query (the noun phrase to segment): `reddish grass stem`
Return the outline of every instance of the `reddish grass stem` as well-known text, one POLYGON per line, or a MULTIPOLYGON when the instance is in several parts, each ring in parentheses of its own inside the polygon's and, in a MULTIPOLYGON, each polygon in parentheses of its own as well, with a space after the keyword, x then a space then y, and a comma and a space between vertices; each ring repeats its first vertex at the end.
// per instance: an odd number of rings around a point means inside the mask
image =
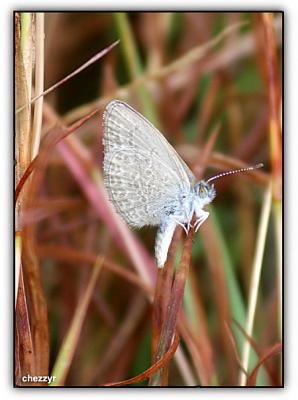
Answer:
POLYGON ((179 339, 178 335, 176 335, 171 345, 167 351, 159 361, 158 361, 144 372, 138 375, 133 378, 123 381, 113 383, 109 383, 102 386, 105 386, 113 387, 120 386, 124 386, 135 383, 139 382, 151 376, 155 371, 159 369, 172 358, 179 344, 179 339))
MULTIPOLYGON (((172 270, 170 267, 173 263, 179 238, 175 231, 171 245, 166 265, 162 271, 159 271, 158 281, 155 293, 153 312, 153 329, 152 348, 153 360, 159 360, 162 355, 167 351, 173 339, 176 330, 178 317, 183 300, 184 291, 191 255, 192 241, 194 233, 192 228, 184 243, 181 262, 175 274, 173 283, 170 290, 170 283, 172 275, 172 270)), ((211 153, 219 133, 220 126, 218 124, 211 134, 206 144, 201 158, 194 167, 194 171, 197 178, 201 178, 208 162, 211 153)), ((164 367, 149 379, 149 386, 166 386, 168 381, 168 369, 164 367)))
MULTIPOLYGON (((160 339, 155 358, 157 360, 159 360, 165 352, 169 349, 174 337, 177 325, 178 316, 182 305, 184 291, 191 255, 192 243, 194 232, 192 228, 185 241, 183 251, 181 262, 175 274, 171 292, 170 300, 167 307, 165 318, 160 337, 160 339)), ((160 386, 161 383, 165 383, 162 379, 163 372, 163 368, 150 378, 149 385, 152 386, 160 386)))
POLYGON ((152 316, 152 362, 154 362, 155 356, 157 350, 162 328, 163 321, 165 320, 166 310, 167 304, 169 304, 171 294, 171 290, 173 279, 175 257, 177 248, 182 232, 182 228, 178 227, 175 231, 169 250, 168 257, 164 268, 158 270, 157 280, 155 288, 155 292, 153 305, 152 316))

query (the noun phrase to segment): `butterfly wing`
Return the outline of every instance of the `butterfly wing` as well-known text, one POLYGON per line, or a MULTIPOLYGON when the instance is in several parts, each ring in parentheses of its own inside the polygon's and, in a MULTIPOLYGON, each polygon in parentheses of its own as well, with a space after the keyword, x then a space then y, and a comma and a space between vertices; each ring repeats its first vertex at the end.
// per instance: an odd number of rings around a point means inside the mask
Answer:
POLYGON ((194 176, 185 163, 157 129, 146 119, 125 103, 115 100, 108 104, 104 116, 104 181, 111 200, 118 212, 128 224, 138 227, 146 225, 159 225, 175 206, 175 200, 181 192, 189 191, 195 180, 194 176))
POLYGON ((120 146, 104 158, 104 182, 110 198, 117 211, 128 224, 132 226, 139 227, 146 225, 158 225, 174 210, 180 190, 179 183, 171 170, 166 169, 164 164, 151 152, 145 149, 141 149, 136 153, 134 148, 120 146))
POLYGON ((181 183, 186 187, 195 183, 195 178, 193 174, 186 164, 164 137, 150 122, 134 109, 125 103, 118 100, 112 100, 107 106, 104 115, 104 138, 105 152, 109 152, 121 145, 125 145, 137 149, 137 148, 154 150, 170 169, 176 172, 181 179, 181 183))

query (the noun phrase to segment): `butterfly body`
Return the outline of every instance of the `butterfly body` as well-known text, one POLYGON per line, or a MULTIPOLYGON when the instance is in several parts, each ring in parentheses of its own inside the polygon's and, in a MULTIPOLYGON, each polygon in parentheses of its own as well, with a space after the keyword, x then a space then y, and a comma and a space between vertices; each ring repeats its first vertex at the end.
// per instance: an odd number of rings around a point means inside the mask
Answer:
POLYGON ((201 198, 199 194, 196 191, 194 186, 188 193, 184 192, 180 195, 178 201, 173 204, 169 204, 171 211, 161 223, 156 236, 155 247, 155 255, 158 268, 162 268, 166 262, 168 250, 170 245, 173 234, 177 225, 181 225, 184 229, 186 233, 188 233, 194 213, 195 215, 195 230, 197 231, 202 224, 208 217, 209 213, 202 209, 204 206, 212 201, 215 195, 215 191, 212 191, 212 195, 201 198))

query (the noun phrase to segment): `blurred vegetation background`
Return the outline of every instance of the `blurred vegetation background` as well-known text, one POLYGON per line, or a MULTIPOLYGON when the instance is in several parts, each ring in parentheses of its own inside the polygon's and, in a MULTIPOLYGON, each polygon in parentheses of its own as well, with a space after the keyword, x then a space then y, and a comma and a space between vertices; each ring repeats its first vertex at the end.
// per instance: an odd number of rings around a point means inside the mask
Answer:
MULTIPOLYGON (((16 385, 22 385, 23 374, 57 375, 57 385, 78 386, 96 386, 131 378, 151 366, 152 302, 157 273, 153 257, 155 227, 133 232, 123 225, 106 199, 102 182, 102 114, 108 101, 115 98, 124 100, 144 115, 161 131, 190 167, 199 174, 207 166, 204 177, 221 171, 264 162, 265 169, 217 181, 217 197, 209 208, 211 216, 194 238, 182 312, 179 317, 180 345, 170 365, 168 386, 236 386, 242 384, 277 386, 282 384, 280 345, 282 339, 281 290, 282 283, 281 204, 281 165, 282 149, 281 130, 282 14, 202 12, 133 12, 125 13, 87 12, 53 13, 15 13, 15 77, 16 109, 27 106, 16 113, 16 183, 17 189, 28 166, 34 171, 26 179, 17 201, 16 264, 16 385), (119 39, 119 43, 101 58, 42 98, 29 104, 29 100, 65 77, 92 57, 119 39), (201 156, 206 144, 216 130, 218 134, 207 164, 202 165, 201 156), (257 381, 250 375, 258 362, 257 381), (80 123, 94 108, 100 111, 80 123), (240 365, 247 368, 249 378, 242 374, 240 365), (247 342, 241 326, 251 338, 247 342), (32 161, 38 153, 38 159, 32 167, 32 161)), ((148 385, 144 380, 134 385, 148 385)))

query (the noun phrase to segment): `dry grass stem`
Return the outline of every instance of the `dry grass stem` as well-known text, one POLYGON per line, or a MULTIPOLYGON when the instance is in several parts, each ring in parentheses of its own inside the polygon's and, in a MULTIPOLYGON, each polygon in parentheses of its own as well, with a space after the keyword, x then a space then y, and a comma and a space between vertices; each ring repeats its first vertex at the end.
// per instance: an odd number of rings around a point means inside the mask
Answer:
POLYGON ((34 112, 32 129, 31 150, 31 160, 35 158, 38 153, 41 137, 42 116, 43 104, 43 97, 38 97, 43 93, 44 87, 44 24, 44 13, 36 13, 36 22, 35 45, 35 95, 37 99, 34 106, 34 112))
MULTIPOLYGON (((245 328, 247 335, 251 337, 253 334, 253 327, 256 310, 262 265, 267 233, 268 229, 272 198, 272 186, 269 184, 264 194, 263 205, 261 213, 260 222, 257 235, 255 255, 251 273, 251 280, 249 292, 247 318, 245 328)), ((250 343, 246 340, 243 347, 242 354, 242 365, 245 370, 248 371, 250 348, 250 343)), ((247 375, 241 372, 240 377, 240 385, 245 386, 247 378, 247 375)))
POLYGON ((72 322, 66 335, 52 371, 52 375, 56 376, 56 380, 51 384, 54 386, 60 386, 64 384, 75 353, 83 325, 84 319, 86 315, 93 291, 94 291, 99 274, 102 268, 103 260, 101 257, 100 259, 96 261, 87 286, 73 317, 72 322))

